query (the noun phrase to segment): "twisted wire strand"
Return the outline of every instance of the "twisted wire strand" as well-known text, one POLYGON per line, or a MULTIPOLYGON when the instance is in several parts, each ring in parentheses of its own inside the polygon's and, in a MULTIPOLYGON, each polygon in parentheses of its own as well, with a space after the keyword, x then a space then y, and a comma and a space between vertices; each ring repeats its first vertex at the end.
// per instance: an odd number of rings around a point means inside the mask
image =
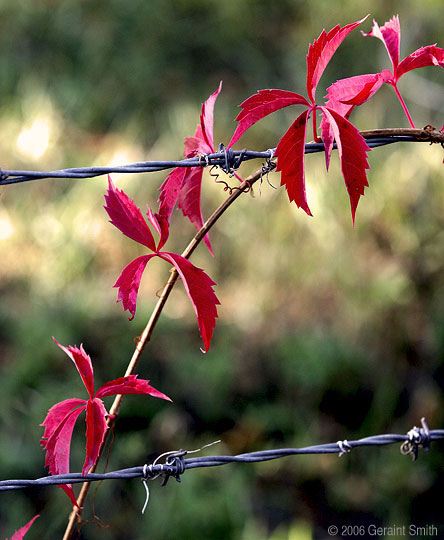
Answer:
MULTIPOLYGON (((254 159, 263 159, 270 160, 275 156, 276 148, 260 151, 250 151, 245 149, 238 151, 227 149, 220 145, 219 152, 205 155, 201 155, 177 161, 145 161, 121 166, 99 167, 88 167, 70 168, 52 171, 3 170, 0 167, 0 186, 51 178, 56 179, 86 179, 113 173, 124 173, 129 174, 155 172, 166 170, 178 167, 196 167, 219 166, 226 174, 231 174, 240 166, 242 162, 254 159)), ((442 134, 435 136, 434 132, 428 135, 401 135, 379 136, 370 135, 366 136, 368 147, 373 148, 401 142, 441 142, 442 134)), ((309 154, 324 151, 324 143, 306 143, 304 153, 309 154)), ((332 148, 337 149, 336 142, 332 148)), ((425 133, 421 130, 416 130, 425 133)))
POLYGON ((444 439, 444 429, 429 430, 426 421, 422 417, 421 422, 421 429, 415 426, 406 435, 396 434, 384 434, 366 437, 356 440, 347 440, 298 448, 288 448, 268 450, 263 450, 231 456, 222 455, 185 458, 191 452, 184 450, 166 452, 154 460, 152 464, 122 469, 101 474, 95 473, 84 475, 80 473, 73 473, 61 475, 48 476, 32 480, 26 479, 4 480, 0 482, 0 491, 6 491, 39 486, 81 483, 115 479, 124 479, 141 478, 146 481, 160 476, 164 478, 163 486, 170 477, 175 477, 178 482, 182 474, 189 469, 220 466, 232 463, 258 463, 296 455, 321 454, 336 454, 340 457, 358 447, 383 446, 402 443, 400 450, 403 455, 411 455, 413 461, 417 460, 419 447, 428 450, 431 442, 444 439), (164 463, 158 463, 163 456, 167 456, 164 463))

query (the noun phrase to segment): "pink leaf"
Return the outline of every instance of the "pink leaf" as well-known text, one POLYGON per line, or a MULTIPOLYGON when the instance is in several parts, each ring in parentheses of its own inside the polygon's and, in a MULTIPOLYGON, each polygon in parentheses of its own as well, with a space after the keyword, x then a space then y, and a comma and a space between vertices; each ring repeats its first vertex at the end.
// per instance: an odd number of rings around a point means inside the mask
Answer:
POLYGON ((317 40, 310 44, 307 56, 307 90, 310 101, 314 104, 316 88, 323 73, 327 65, 335 52, 345 38, 353 29, 364 21, 368 16, 356 22, 347 25, 342 28, 338 25, 332 29, 327 34, 324 29, 317 40))
POLYGON ((295 201, 298 207, 301 207, 308 215, 312 215, 307 203, 305 188, 304 159, 305 141, 308 115, 310 111, 306 110, 298 117, 281 139, 277 147, 276 153, 278 157, 276 170, 281 172, 281 185, 285 185, 290 202, 295 201))
POLYGON ((212 288, 215 284, 207 274, 201 269, 195 266, 186 259, 178 254, 165 252, 161 252, 157 255, 175 266, 183 282, 184 286, 191 301, 196 314, 199 327, 206 351, 209 349, 214 328, 217 316, 217 310, 216 305, 220 303, 212 288))
POLYGON ((81 377, 90 396, 93 397, 94 393, 94 377, 91 359, 84 350, 81 343, 80 348, 71 346, 65 347, 58 343, 56 339, 53 337, 54 342, 69 356, 74 363, 81 377))
POLYGON ((203 140, 204 139, 208 146, 209 152, 214 152, 213 128, 214 118, 214 108, 216 100, 222 88, 222 82, 221 80, 218 89, 203 103, 201 111, 200 120, 200 125, 202 129, 203 140))
POLYGON ((169 219, 176 204, 187 174, 190 168, 178 167, 171 171, 163 183, 160 188, 161 193, 159 199, 159 213, 166 216, 169 219))
POLYGON ((167 400, 172 401, 169 397, 157 390, 149 384, 149 380, 139 379, 138 380, 137 375, 128 375, 130 376, 123 377, 110 381, 105 384, 97 391, 96 396, 98 398, 119 394, 143 394, 167 400))
POLYGON ((116 188, 113 183, 109 175, 109 185, 108 192, 105 196, 106 205, 105 208, 110 218, 110 222, 120 230, 125 235, 130 238, 156 252, 156 248, 153 236, 140 210, 125 192, 116 188))
POLYGON ((142 275, 149 260, 156 255, 151 254, 150 255, 142 256, 135 259, 126 266, 122 271, 114 286, 119 288, 117 298, 117 302, 122 301, 124 310, 128 310, 131 314, 130 321, 134 318, 139 287, 142 275))
POLYGON ((86 446, 86 458, 82 470, 83 475, 87 474, 98 458, 101 444, 102 444, 107 427, 106 419, 107 412, 101 400, 97 398, 93 400, 88 400, 87 404, 86 419, 87 428, 86 433, 86 437, 87 441, 86 446))
POLYGON ((393 67, 393 73, 395 73, 398 66, 400 53, 400 33, 401 35, 399 20, 399 16, 393 16, 390 21, 386 22, 384 26, 380 27, 377 22, 373 19, 373 27, 369 33, 362 32, 364 36, 372 36, 381 40, 384 44, 391 59, 393 67))
POLYGON ((286 91, 278 89, 268 89, 264 90, 259 90, 256 94, 249 97, 239 106, 242 110, 235 119, 239 124, 234 133, 228 146, 229 149, 234 143, 238 141, 242 134, 254 124, 266 116, 276 111, 291 105, 295 105, 300 104, 310 106, 307 100, 299 94, 290 91, 286 91))
MULTIPOLYGON (((185 178, 184 184, 178 198, 178 206, 182 211, 183 215, 188 218, 198 231, 203 227, 203 220, 201 208, 201 186, 203 174, 203 169, 199 167, 187 169, 187 174, 185 178)), ((208 234, 205 234, 204 240, 211 254, 214 255, 210 242, 208 234)))
POLYGON ((22 540, 32 525, 35 520, 40 516, 38 515, 37 515, 29 521, 26 525, 22 527, 14 533, 10 540, 22 540))
POLYGON ((437 47, 434 45, 428 45, 430 46, 422 47, 414 52, 401 61, 396 72, 396 81, 404 74, 414 69, 429 66, 437 66, 444 67, 444 49, 437 47))
POLYGON ((341 162, 341 168, 350 199, 353 224, 355 219, 355 213, 360 196, 364 194, 364 188, 368 186, 365 170, 369 168, 367 160, 367 153, 370 149, 364 139, 353 125, 334 110, 322 107, 322 111, 329 121, 332 128, 337 145, 339 155, 341 162))

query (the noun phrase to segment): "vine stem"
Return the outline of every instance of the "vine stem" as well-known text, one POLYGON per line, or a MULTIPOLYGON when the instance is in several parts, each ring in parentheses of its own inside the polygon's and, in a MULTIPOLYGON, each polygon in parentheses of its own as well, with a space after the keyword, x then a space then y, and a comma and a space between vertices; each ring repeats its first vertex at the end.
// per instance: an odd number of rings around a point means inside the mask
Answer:
MULTIPOLYGON (((184 258, 188 259, 197 247, 207 233, 224 213, 235 201, 241 194, 249 191, 252 185, 260 179, 264 174, 262 167, 241 183, 239 187, 234 188, 229 196, 213 213, 199 230, 185 249, 182 254, 184 258)), ((152 313, 150 318, 139 339, 133 354, 126 369, 125 376, 133 374, 143 351, 147 343, 150 339, 167 300, 178 278, 178 271, 174 268, 171 272, 170 276, 160 295, 159 299, 152 313)), ((77 500, 80 508, 74 507, 69 517, 68 524, 62 540, 71 540, 75 532, 76 524, 80 522, 82 513, 82 508, 88 494, 90 483, 86 482, 83 484, 77 500)), ((109 435, 117 417, 120 411, 123 395, 117 395, 111 407, 107 421, 108 429, 106 430, 96 463, 90 468, 89 473, 94 472, 102 455, 109 435)), ((268 170, 274 169, 275 164, 271 161, 268 170)))
MULTIPOLYGON (((219 206, 196 234, 181 255, 188 259, 207 233, 224 213, 235 201, 241 194, 245 192, 265 174, 262 167, 242 182, 238 188, 234 188, 229 197, 219 206)), ((133 374, 143 351, 147 343, 150 339, 167 300, 178 278, 177 270, 173 269, 147 324, 141 335, 125 372, 125 376, 133 374)), ((359 132, 366 139, 388 136, 412 136, 421 140, 444 144, 444 133, 431 127, 423 129, 406 128, 380 129, 359 132)), ((111 407, 107 422, 108 427, 95 464, 89 472, 94 472, 100 459, 109 435, 119 413, 123 397, 117 394, 111 407)), ((81 520, 82 510, 74 507, 69 517, 69 521, 62 540, 71 540, 75 532, 76 524, 81 520)), ((79 506, 82 507, 89 491, 90 483, 86 482, 82 486, 80 493, 77 499, 79 506)), ((274 169, 275 164, 271 162, 267 171, 274 169)))

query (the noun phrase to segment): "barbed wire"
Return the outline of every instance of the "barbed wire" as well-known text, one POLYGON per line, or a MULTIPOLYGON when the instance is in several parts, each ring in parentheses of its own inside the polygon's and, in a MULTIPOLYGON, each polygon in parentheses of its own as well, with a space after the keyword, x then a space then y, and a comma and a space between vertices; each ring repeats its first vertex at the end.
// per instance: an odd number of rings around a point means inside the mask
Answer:
POLYGON ((162 477, 164 486, 169 478, 173 477, 180 482, 181 476, 186 470, 207 467, 212 467, 226 465, 230 463, 258 463, 296 455, 321 454, 337 454, 341 457, 357 447, 374 446, 383 446, 401 443, 400 451, 404 455, 410 455, 414 462, 418 456, 419 448, 429 451, 431 442, 444 439, 444 429, 430 430, 425 419, 421 418, 421 428, 414 426, 406 435, 398 434, 384 434, 366 437, 356 440, 346 440, 329 443, 298 448, 289 448, 269 450, 264 450, 230 456, 222 455, 185 458, 185 456, 203 449, 215 443, 205 446, 198 450, 182 450, 165 452, 159 456, 150 464, 117 470, 101 474, 95 473, 84 475, 80 473, 73 473, 42 477, 37 479, 7 480, 0 481, 0 491, 7 491, 39 486, 69 484, 107 480, 141 478, 144 482, 162 477), (160 463, 163 458, 164 462, 160 463))
MULTIPOLYGON (((229 175, 239 168, 242 162, 254 159, 264 159, 269 161, 275 157, 276 148, 268 149, 264 151, 234 150, 225 148, 221 143, 218 152, 210 154, 199 155, 177 161, 144 161, 121 166, 107 166, 70 168, 50 171, 4 170, 0 168, 0 186, 51 178, 56 179, 86 179, 113 173, 124 173, 129 174, 155 172, 166 170, 178 167, 199 167, 218 166, 229 175)), ((422 130, 405 129, 385 130, 374 130, 366 132, 361 132, 366 139, 369 147, 374 148, 401 142, 432 142, 444 144, 444 133, 427 126, 422 130), (386 136, 378 136, 379 132, 386 136), (403 135, 398 133, 413 133, 403 135)), ((305 144, 305 153, 309 154, 324 151, 324 144, 320 142, 314 142, 305 144)), ((337 149, 336 142, 332 148, 337 149)))

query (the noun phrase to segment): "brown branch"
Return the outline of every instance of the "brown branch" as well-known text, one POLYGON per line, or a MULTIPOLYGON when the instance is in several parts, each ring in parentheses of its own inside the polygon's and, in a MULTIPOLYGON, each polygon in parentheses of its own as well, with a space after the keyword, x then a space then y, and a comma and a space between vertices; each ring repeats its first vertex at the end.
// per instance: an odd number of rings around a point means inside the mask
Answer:
MULTIPOLYGON (((241 194, 249 191, 252 185, 260 179, 266 172, 261 168, 254 173, 241 183, 239 187, 232 188, 232 192, 228 198, 217 208, 194 237, 183 252, 182 256, 188 259, 208 232, 223 214, 234 202, 241 194)), ((135 350, 125 372, 125 376, 133 374, 143 351, 148 341, 150 341, 152 334, 166 302, 178 278, 178 273, 176 269, 173 269, 169 278, 160 295, 159 299, 143 332, 138 340, 135 350)), ((107 419, 108 428, 105 433, 98 457, 96 462, 89 472, 91 473, 95 471, 102 454, 109 435, 119 413, 123 397, 122 395, 117 395, 110 409, 109 417, 107 419)), ((74 507, 69 517, 69 521, 62 540, 70 540, 75 532, 76 524, 81 521, 82 510, 74 507)), ((88 494, 90 483, 86 482, 82 486, 80 493, 77 499, 79 506, 82 508, 88 494)), ((274 163, 270 162, 268 172, 274 168, 274 163)))
POLYGON ((422 129, 404 128, 395 128, 377 129, 364 131, 360 131, 360 134, 365 138, 369 139, 374 138, 385 137, 410 136, 422 141, 427 141, 433 143, 437 143, 444 144, 444 132, 437 129, 429 125, 422 129))

